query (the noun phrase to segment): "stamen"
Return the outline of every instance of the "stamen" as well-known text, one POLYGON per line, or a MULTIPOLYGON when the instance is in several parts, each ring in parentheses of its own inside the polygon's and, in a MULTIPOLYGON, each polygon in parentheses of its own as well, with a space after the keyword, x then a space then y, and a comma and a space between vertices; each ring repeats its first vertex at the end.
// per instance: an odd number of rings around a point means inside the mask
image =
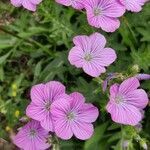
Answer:
POLYGON ((50 109, 51 103, 49 102, 48 101, 45 105, 45 108, 48 112, 50 109))
POLYGON ((115 101, 118 105, 119 104, 124 101, 122 96, 121 95, 117 95, 115 99, 115 101))
POLYGON ((92 57, 90 54, 86 54, 84 58, 86 61, 91 61, 92 57))
POLYGON ((95 8, 94 11, 94 15, 97 16, 101 14, 101 9, 99 8, 95 8))
POLYGON ((30 137, 35 137, 37 133, 36 134, 36 130, 32 129, 30 131, 30 137))
POLYGON ((75 117, 74 113, 72 112, 71 112, 67 114, 67 119, 69 120, 73 120, 75 117))

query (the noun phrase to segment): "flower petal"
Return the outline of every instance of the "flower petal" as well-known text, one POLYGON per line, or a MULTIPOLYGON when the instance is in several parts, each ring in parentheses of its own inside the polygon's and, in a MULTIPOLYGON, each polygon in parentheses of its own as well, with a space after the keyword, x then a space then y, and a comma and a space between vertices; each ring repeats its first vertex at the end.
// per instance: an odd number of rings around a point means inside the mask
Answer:
POLYGON ((89 37, 92 44, 91 46, 91 50, 92 54, 94 52, 100 52, 100 51, 104 49, 102 48, 104 48, 106 44, 106 39, 105 38, 102 34, 95 32, 97 33, 94 33, 91 35, 89 37))
POLYGON ((39 85, 34 85, 31 90, 30 94, 32 102, 36 104, 37 105, 43 105, 45 100, 44 89, 44 84, 37 84, 39 85))
POLYGON ((73 41, 75 45, 76 46, 80 47, 84 52, 90 52, 91 47, 91 43, 89 37, 85 35, 80 35, 75 37, 74 36, 73 41))
POLYGON ((130 78, 129 78, 121 83, 120 87, 119 88, 119 92, 123 94, 127 94, 127 93, 137 89, 140 85, 139 81, 136 77, 132 77, 130 78))
POLYGON ((99 111, 98 110, 94 105, 90 104, 84 104, 82 109, 79 109, 81 110, 77 113, 79 113, 78 116, 79 121, 89 123, 95 122, 99 114, 99 111))
POLYGON ((125 7, 120 4, 120 3, 115 0, 110 0, 105 3, 103 3, 101 7, 102 7, 102 14, 109 17, 116 17, 114 18, 118 17, 121 17, 125 12, 125 7))
POLYGON ((110 94, 112 98, 115 98, 118 93, 119 88, 119 84, 113 84, 110 88, 110 94))
POLYGON ((54 130, 53 121, 51 113, 50 112, 46 114, 43 118, 44 119, 40 121, 42 127, 47 130, 53 132, 54 130))
POLYGON ((32 4, 36 5, 42 2, 42 0, 29 0, 32 4))
POLYGON ((15 6, 16 7, 20 7, 22 4, 22 0, 11 0, 11 4, 15 6))
POLYGON ((17 134, 13 139, 13 143, 19 147, 20 148, 24 148, 24 145, 26 145, 26 143, 29 143, 27 136, 27 130, 23 127, 17 134))
POLYGON ((46 112, 43 106, 39 106, 34 104, 35 103, 30 102, 32 103, 28 105, 26 111, 26 115, 32 118, 33 119, 40 121, 41 121, 46 114, 46 112))
POLYGON ((147 105, 149 100, 148 97, 147 93, 142 89, 138 89, 133 91, 132 91, 128 93, 127 94, 125 98, 125 100, 127 103, 137 107, 141 109, 144 109, 147 105))
POLYGON ((101 29, 107 32, 113 32, 120 27, 120 22, 117 18, 113 18, 109 17, 102 15, 104 16, 99 16, 91 17, 93 18, 88 17, 88 21, 90 25, 95 27, 98 28, 103 28, 101 29))
POLYGON ((109 102, 106 107, 107 111, 111 114, 111 117, 114 122, 122 124, 135 126, 136 125, 142 120, 142 115, 139 109, 133 106, 134 105, 126 104, 119 104, 121 105, 114 104, 110 102, 109 102))
POLYGON ((71 99, 72 99, 69 95, 65 94, 63 95, 61 96, 63 97, 59 97, 61 98, 57 100, 52 103, 51 108, 51 112, 54 117, 55 115, 54 119, 56 117, 55 114, 58 110, 59 113, 60 111, 65 114, 70 110, 71 110, 70 103, 71 99))
POLYGON ((55 81, 51 81, 47 83, 46 82, 44 89, 44 94, 46 98, 45 100, 52 102, 51 103, 56 100, 57 100, 57 99, 60 95, 65 93, 65 86, 59 82, 55 81))
POLYGON ((71 108, 72 110, 76 110, 76 111, 80 109, 83 105, 85 101, 85 99, 83 95, 81 93, 77 92, 74 92, 70 94, 70 97, 72 97, 71 104, 71 108))
POLYGON ((93 125, 88 123, 82 122, 73 122, 71 127, 74 134, 78 139, 82 140, 86 140, 90 138, 91 138, 91 137, 93 134, 94 130, 93 125))
POLYGON ((76 46, 72 48, 69 53, 68 59, 71 64, 71 65, 75 65, 77 68, 81 68, 83 66, 84 60, 84 52, 83 51, 80 47, 76 46))
POLYGON ((70 139, 73 135, 73 133, 71 129, 70 124, 67 120, 63 119, 57 119, 59 120, 55 121, 54 128, 55 126, 55 131, 56 135, 62 139, 66 140, 70 139))
POLYGON ((84 63, 83 68, 84 72, 93 77, 97 77, 101 75, 99 74, 106 72, 106 69, 98 63, 95 61, 94 62, 90 62, 84 63))
POLYGON ((47 143, 47 139, 49 135, 49 132, 41 127, 42 128, 38 128, 38 136, 35 140, 36 149, 44 150, 50 147, 50 144, 47 143))
POLYGON ((140 7, 144 5, 144 1, 140 0, 131 0, 133 1, 129 0, 120 0, 121 4, 123 4, 126 8, 128 10, 134 12, 138 12, 142 10, 142 7, 140 7))
POLYGON ((71 1, 67 0, 54 0, 58 3, 66 6, 70 6, 71 5, 71 1))
POLYGON ((22 1, 22 3, 23 7, 31 11, 36 11, 36 5, 35 5, 28 0, 26 0, 22 1))
POLYGON ((73 0, 72 3, 72 7, 76 9, 79 9, 80 10, 84 8, 83 1, 84 0, 73 0))
POLYGON ((108 66, 113 63, 116 59, 117 58, 116 54, 114 50, 110 48, 104 48, 102 52, 101 50, 98 54, 98 52, 94 53, 93 58, 94 56, 93 61, 95 61, 101 65, 102 66, 108 66))

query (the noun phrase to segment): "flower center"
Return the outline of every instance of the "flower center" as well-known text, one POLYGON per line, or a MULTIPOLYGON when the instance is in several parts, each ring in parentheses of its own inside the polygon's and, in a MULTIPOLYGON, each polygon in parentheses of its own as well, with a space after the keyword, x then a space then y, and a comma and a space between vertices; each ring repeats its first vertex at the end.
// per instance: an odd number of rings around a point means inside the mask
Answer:
POLYGON ((67 119, 69 120, 73 120, 75 118, 75 114, 73 112, 69 112, 67 115, 67 119))
POLYGON ((29 133, 30 137, 35 137, 37 133, 36 134, 36 130, 32 129, 30 131, 30 135, 29 133))
POLYGON ((49 102, 48 101, 45 105, 45 109, 48 111, 50 111, 50 109, 51 103, 49 102))
POLYGON ((90 54, 86 54, 84 57, 85 60, 87 61, 91 61, 92 57, 90 54))
POLYGON ((95 8, 94 11, 94 15, 97 16, 101 14, 101 9, 99 8, 95 8))
POLYGON ((124 102, 123 97, 121 95, 117 95, 115 98, 115 102, 118 104, 121 104, 119 103, 124 102))

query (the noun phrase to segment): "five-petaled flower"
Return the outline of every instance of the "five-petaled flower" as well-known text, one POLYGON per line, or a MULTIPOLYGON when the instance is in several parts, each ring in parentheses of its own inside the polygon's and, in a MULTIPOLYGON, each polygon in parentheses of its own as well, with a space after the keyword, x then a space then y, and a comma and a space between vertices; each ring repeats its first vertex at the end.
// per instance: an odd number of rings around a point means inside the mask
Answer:
POLYGON ((106 72, 106 71, 105 67, 108 66, 113 63, 116 59, 116 54, 114 50, 110 48, 105 48, 106 42, 106 40, 104 36, 99 33, 95 33, 89 36, 82 35, 74 37, 73 41, 75 45, 70 51, 69 54, 68 58, 71 64, 76 66, 78 68, 83 68, 84 72, 93 77, 97 77, 102 73, 106 72))
POLYGON ((96 120, 99 114, 98 109, 94 106, 91 104, 85 103, 85 99, 82 94, 78 93, 79 92, 75 92, 73 93, 65 96, 61 98, 61 99, 54 102, 51 107, 52 107, 52 114, 54 122, 54 130, 57 136, 61 138, 66 140, 71 138, 74 134, 78 139, 84 140, 89 139, 92 135, 94 131, 94 129, 92 123, 93 122, 96 120))
POLYGON ((49 132, 41 127, 40 123, 37 121, 33 120, 29 122, 24 126, 23 126, 17 134, 13 139, 14 144, 23 150, 44 150, 50 147, 51 146, 47 143, 47 139, 49 135, 49 132))
POLYGON ((103 30, 107 32, 113 32, 117 29, 118 29, 120 25, 120 21, 119 21, 118 17, 121 17, 125 12, 125 7, 120 4, 117 0, 85 0, 84 5, 84 6, 86 10, 88 22, 91 26, 93 26, 97 28, 101 28, 103 30))
POLYGON ((31 98, 32 102, 28 106, 26 110, 26 114, 33 119, 40 121, 42 127, 49 131, 53 131, 53 121, 51 115, 51 104, 56 100, 62 95, 65 94, 65 86, 60 83, 60 82, 55 81, 51 81, 45 84, 39 84, 32 87, 31 92, 31 98))
POLYGON ((112 120, 115 122, 122 124, 135 126, 136 125, 142 120, 143 116, 142 111, 147 105, 149 100, 148 101, 148 97, 146 93, 143 89, 137 89, 140 85, 139 81, 136 77, 132 77, 122 82, 121 85, 115 84, 111 86, 110 91, 110 100, 108 103, 106 107, 107 110, 111 115, 112 120))

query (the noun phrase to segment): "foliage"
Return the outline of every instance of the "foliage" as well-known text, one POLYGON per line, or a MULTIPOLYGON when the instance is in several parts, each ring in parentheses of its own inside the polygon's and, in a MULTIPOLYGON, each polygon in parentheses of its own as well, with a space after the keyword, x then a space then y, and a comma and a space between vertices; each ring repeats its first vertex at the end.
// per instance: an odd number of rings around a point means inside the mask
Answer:
MULTIPOLYGON (((68 87, 67 91, 78 91, 84 94, 87 101, 95 104, 100 109, 101 113, 95 125, 95 132, 92 138, 85 142, 74 139, 67 141, 60 141, 62 150, 68 149, 73 150, 100 150, 108 150, 106 149, 122 150, 121 142, 122 144, 126 139, 129 145, 127 150, 137 150, 141 148, 145 142, 150 145, 150 133, 149 129, 150 123, 150 109, 146 110, 143 122, 143 129, 139 133, 135 128, 128 126, 121 126, 112 122, 109 115, 105 110, 105 106, 108 100, 108 95, 102 91, 101 83, 106 77, 108 72, 119 72, 123 78, 137 74, 139 72, 150 73, 150 12, 149 14, 150 4, 146 4, 142 12, 136 14, 127 12, 121 19, 121 27, 117 32, 110 34, 105 33, 99 29, 92 28, 87 24, 85 12, 79 12, 71 8, 67 8, 59 5, 51 0, 45 0, 40 5, 35 13, 28 12, 28 11, 21 8, 15 8, 10 5, 8 1, 1 1, 0 4, 0 123, 0 137, 9 141, 10 141, 10 135, 15 132, 22 124, 19 119, 25 115, 25 109, 30 100, 29 92, 32 85, 38 83, 52 80, 56 80, 60 81, 68 87), (118 57, 117 61, 107 69, 107 73, 97 78, 93 79, 78 69, 70 65, 67 59, 68 52, 72 46, 72 39, 75 35, 82 34, 89 34, 96 31, 102 33, 107 37, 107 45, 115 49, 117 53, 118 57)), ((142 87, 149 93, 150 89, 150 81, 146 81, 142 83, 142 87)), ((111 85, 114 82, 121 82, 122 78, 111 81, 111 85)))

